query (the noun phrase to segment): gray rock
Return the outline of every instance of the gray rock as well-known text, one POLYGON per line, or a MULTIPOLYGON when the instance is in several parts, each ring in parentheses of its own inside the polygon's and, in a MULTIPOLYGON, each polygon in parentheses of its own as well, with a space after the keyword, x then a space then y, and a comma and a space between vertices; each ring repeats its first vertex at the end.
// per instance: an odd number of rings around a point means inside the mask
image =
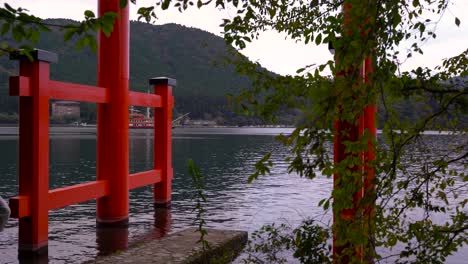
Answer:
POLYGON ((7 222, 11 212, 9 207, 5 200, 0 196, 0 231, 4 231, 3 230, 7 222))

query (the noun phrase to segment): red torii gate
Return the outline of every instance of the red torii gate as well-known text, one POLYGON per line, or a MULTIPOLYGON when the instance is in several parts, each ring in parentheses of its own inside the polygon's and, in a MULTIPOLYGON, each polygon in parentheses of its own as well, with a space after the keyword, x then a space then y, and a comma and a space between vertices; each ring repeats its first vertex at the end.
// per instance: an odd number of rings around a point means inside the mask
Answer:
POLYGON ((19 218, 19 251, 37 251, 48 246, 48 211, 97 198, 97 226, 124 226, 128 225, 129 199, 129 190, 154 183, 154 202, 156 207, 169 207, 171 202, 172 156, 171 132, 173 99, 172 89, 176 84, 176 80, 164 77, 150 79, 148 83, 154 87, 154 95, 129 91, 129 5, 120 9, 120 0, 98 0, 98 11, 99 17, 108 12, 114 12, 119 15, 114 24, 114 30, 109 38, 99 31, 97 61, 98 76, 97 87, 49 80, 50 64, 59 60, 56 54, 41 50, 32 51, 33 62, 20 53, 12 54, 11 58, 20 61, 19 76, 10 77, 10 95, 19 97, 19 195, 10 199, 10 206, 13 217, 19 218), (49 99, 73 100, 87 102, 94 102, 98 104, 97 135, 97 175, 95 181, 57 189, 49 190, 49 99), (129 105, 154 107, 154 169, 129 175, 129 115, 128 111, 129 105))

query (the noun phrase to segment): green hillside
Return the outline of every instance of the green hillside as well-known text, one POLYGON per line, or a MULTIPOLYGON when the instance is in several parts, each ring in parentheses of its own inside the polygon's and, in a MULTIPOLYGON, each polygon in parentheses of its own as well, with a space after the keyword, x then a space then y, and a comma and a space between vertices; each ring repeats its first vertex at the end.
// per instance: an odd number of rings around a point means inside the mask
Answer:
MULTIPOLYGON (((146 92, 149 88, 147 80, 152 77, 165 76, 177 79, 178 86, 174 89, 176 115, 189 112, 192 119, 205 119, 216 120, 218 124, 233 125, 241 125, 258 124, 259 120, 235 114, 229 106, 225 95, 229 93, 235 94, 242 89, 251 86, 248 78, 237 73, 234 66, 225 63, 226 58, 231 58, 232 48, 226 45, 222 38, 208 32, 175 24, 168 24, 159 26, 132 21, 131 25, 130 46, 130 90, 146 92)), ((55 27, 52 32, 42 33, 40 41, 35 47, 57 53, 59 57, 59 61, 51 66, 51 79, 92 85, 96 85, 96 54, 86 48, 78 50, 73 39, 69 43, 64 43, 62 31, 55 27)), ((9 61, 5 56, 0 58, 0 122, 16 122, 18 105, 17 98, 8 96, 8 76, 17 74, 17 61, 9 61)), ((425 111, 423 106, 409 99, 394 103, 393 107, 401 114, 401 119, 411 122, 421 119, 425 111)), ((89 103, 81 103, 81 117, 83 121, 92 122, 96 120, 96 105, 89 103)), ((278 118, 279 122, 283 124, 292 124, 301 120, 301 111, 291 111, 282 113, 278 118)), ((66 24, 74 21, 59 19, 46 20, 50 24, 66 24)), ((465 128, 468 123, 468 117, 464 114, 458 117, 465 128)), ((381 128, 383 118, 382 107, 379 107, 379 125, 381 128)), ((432 102, 429 107, 433 110, 437 109, 437 102, 432 102)), ((10 43, 16 43, 10 39, 10 43)))
MULTIPOLYGON (((152 77, 165 76, 177 79, 178 86, 173 90, 176 98, 176 111, 180 113, 191 112, 191 118, 204 118, 208 117, 231 120, 234 116, 227 105, 225 97, 226 93, 235 93, 241 89, 249 86, 249 79, 236 73, 233 65, 226 65, 225 60, 229 56, 228 47, 222 38, 208 32, 175 24, 169 24, 158 26, 132 21, 131 26, 130 51, 130 89, 137 91, 148 91, 148 79, 152 77)), ((43 33, 39 42, 35 47, 54 52, 59 55, 59 62, 51 66, 51 79, 94 85, 96 84, 96 54, 86 48, 81 50, 75 49, 75 42, 63 43, 63 32, 57 29, 51 32, 43 33)), ((0 61, 0 112, 12 113, 17 111, 17 99, 8 96, 7 82, 9 74, 16 74, 17 63, 9 61, 4 56, 0 61)), ((82 118, 91 120, 95 118, 94 105, 82 104, 82 118)), ((57 24, 71 21, 53 19, 47 22, 57 24)))

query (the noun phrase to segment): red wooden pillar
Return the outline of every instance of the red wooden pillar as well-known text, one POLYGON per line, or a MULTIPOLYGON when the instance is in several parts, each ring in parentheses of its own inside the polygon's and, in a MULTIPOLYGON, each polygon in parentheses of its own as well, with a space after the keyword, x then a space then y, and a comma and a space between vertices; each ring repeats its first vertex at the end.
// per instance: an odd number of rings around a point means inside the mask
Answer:
MULTIPOLYGON (((362 173, 362 178, 355 183, 358 190, 354 193, 349 193, 353 202, 353 207, 339 211, 334 211, 334 221, 346 221, 350 224, 358 217, 363 217, 366 221, 366 226, 362 226, 361 232, 369 232, 369 223, 372 222, 374 205, 375 199, 374 171, 373 167, 368 164, 375 159, 375 148, 374 143, 376 139, 376 131, 375 116, 377 110, 374 99, 367 105, 363 105, 361 114, 358 121, 350 123, 340 120, 335 120, 334 151, 334 163, 337 164, 352 155, 357 156, 348 152, 343 142, 357 142, 367 131, 368 135, 368 150, 357 154, 361 161, 361 165, 350 168, 346 168, 352 173, 362 173), (365 198, 366 204, 365 208, 360 208, 359 205, 365 198), (358 216, 356 215, 358 211, 363 212, 358 216)), ((337 245, 337 241, 343 235, 335 231, 333 243, 334 263, 350 263, 354 257, 369 263, 373 263, 372 255, 368 251, 369 245, 337 245), (347 256, 343 256, 345 251, 348 252, 347 256)), ((360 67, 360 73, 362 78, 362 82, 368 85, 370 75, 373 71, 373 63, 372 58, 368 57, 362 63, 360 67)), ((353 23, 350 18, 350 11, 352 7, 348 2, 343 3, 344 22, 343 26, 347 31, 347 25, 353 23)), ((340 188, 341 182, 347 176, 334 174, 334 189, 340 188)), ((349 73, 345 72, 336 75, 336 77, 345 77, 349 73)), ((342 223, 340 228, 344 228, 346 224, 342 223)), ((362 33, 363 37, 367 34, 362 33)))
MULTIPOLYGON (((375 205, 375 188, 374 178, 375 178, 373 166, 369 166, 369 163, 372 163, 376 159, 375 152, 375 146, 377 138, 377 131, 375 119, 377 112, 376 98, 370 104, 365 106, 362 121, 362 134, 367 130, 369 134, 368 146, 368 150, 364 153, 363 158, 365 166, 364 165, 365 174, 363 194, 369 198, 374 200, 371 204, 370 202, 367 207, 364 211, 365 216, 373 216, 373 209, 375 205)), ((362 72, 363 76, 363 80, 365 83, 369 83, 369 76, 373 71, 373 62, 372 58, 366 58, 363 63, 363 67, 362 72)))
POLYGON ((149 79, 149 84, 154 86, 154 93, 161 96, 162 102, 162 107, 154 109, 154 168, 157 170, 161 170, 162 180, 154 185, 154 201, 155 207, 170 207, 171 203, 171 187, 173 174, 172 161, 172 115, 173 101, 172 88, 176 86, 176 80, 174 79, 163 77, 149 79))
POLYGON ((47 249, 48 241, 48 202, 49 180, 49 99, 47 82, 49 81, 50 67, 49 63, 58 61, 56 54, 40 50, 34 50, 31 54, 33 62, 27 57, 18 53, 12 55, 12 59, 20 59, 20 76, 29 77, 29 83, 31 91, 31 96, 19 96, 19 196, 29 197, 29 206, 30 216, 19 218, 19 251, 37 251, 43 249, 47 249))
POLYGON ((98 59, 97 63, 98 77, 98 86, 108 89, 109 103, 98 105, 97 132, 97 180, 109 180, 109 195, 97 200, 97 225, 128 225, 129 195, 128 191, 129 157, 129 147, 128 143, 129 129, 129 116, 128 112, 129 98, 129 4, 124 8, 120 8, 120 0, 98 0, 98 13, 100 17, 107 12, 116 12, 119 16, 114 23, 114 29, 110 36, 106 37, 101 30, 98 36, 98 59))
MULTIPOLYGON (((367 133, 369 137, 368 142, 368 150, 357 154, 361 160, 361 165, 350 168, 346 168, 352 173, 358 173, 360 169, 363 176, 360 182, 355 182, 356 186, 360 186, 361 189, 349 194, 352 198, 353 202, 353 207, 348 209, 344 209, 338 212, 334 212, 334 222, 338 217, 342 221, 350 221, 350 223, 357 217, 356 214, 361 209, 363 214, 361 216, 367 219, 373 215, 373 210, 375 201, 366 200, 366 208, 359 208, 359 204, 362 199, 375 199, 374 168, 368 164, 375 159, 375 148, 374 143, 376 139, 376 135, 377 131, 375 121, 375 117, 377 109, 376 104, 370 104, 363 107, 362 113, 357 123, 351 123, 337 119, 334 124, 335 131, 334 140, 334 163, 338 164, 348 157, 357 155, 348 152, 343 142, 356 142, 367 133)), ((340 259, 344 250, 350 246, 346 245, 337 246, 336 241, 341 234, 334 233, 334 244, 333 251, 335 258, 335 263, 349 263, 350 259, 346 258, 340 259)), ((372 71, 371 58, 366 58, 362 65, 368 65, 368 67, 364 66, 361 70, 364 82, 368 82, 368 76, 372 71)), ((340 188, 343 178, 341 177, 353 177, 334 174, 334 188, 340 188)), ((356 256, 362 257, 362 248, 356 250, 356 256)))
MULTIPOLYGON (((351 123, 341 120, 336 120, 334 124, 335 131, 334 140, 334 163, 338 164, 347 158, 355 154, 348 153, 343 142, 357 142, 360 136, 360 125, 351 123)), ((341 221, 339 228, 345 228, 345 221, 352 224, 358 209, 358 204, 362 198, 362 191, 356 191, 353 193, 348 193, 353 202, 353 207, 348 209, 343 209, 339 211, 335 210, 333 216, 334 222, 341 221)), ((356 250, 356 258, 359 254, 359 250, 348 244, 342 245, 343 244, 338 245, 338 241, 342 242, 345 238, 345 234, 341 233, 344 230, 334 230, 333 249, 334 263, 350 263, 349 252, 347 256, 343 256, 346 250, 356 250)), ((343 183, 342 182, 349 179, 344 179, 344 177, 354 177, 350 175, 349 176, 334 174, 334 189, 339 189, 343 183)), ((355 166, 352 168, 346 168, 352 173, 358 173, 359 167, 355 166)), ((360 183, 356 183, 357 186, 360 183)))

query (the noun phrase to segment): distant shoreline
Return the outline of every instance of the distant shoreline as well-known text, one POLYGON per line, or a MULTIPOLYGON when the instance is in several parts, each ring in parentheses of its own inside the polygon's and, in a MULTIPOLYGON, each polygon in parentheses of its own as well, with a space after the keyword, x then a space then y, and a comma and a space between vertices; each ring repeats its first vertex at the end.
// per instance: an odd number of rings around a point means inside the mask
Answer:
MULTIPOLYGON (((221 131, 225 134, 232 130, 233 134, 237 134, 234 130, 242 130, 246 131, 250 129, 265 130, 279 130, 283 129, 288 130, 293 130, 295 127, 277 126, 245 126, 241 127, 233 126, 183 126, 179 127, 176 127, 172 130, 176 133, 186 130, 197 130, 201 132, 205 129, 205 132, 211 133, 211 131, 221 131)), ((50 135, 59 134, 75 133, 92 134, 96 134, 96 125, 79 126, 67 125, 51 125, 50 135)), ((0 136, 12 136, 19 135, 18 126, 14 124, 0 124, 0 136)), ((458 131, 432 131, 424 131, 422 135, 454 135, 454 133, 459 135, 458 131)), ((147 129, 128 129, 133 133, 148 131, 153 131, 152 127, 147 129)), ((377 130, 377 134, 382 134, 382 130, 377 130)), ((260 135, 263 132, 258 131, 260 135)))

